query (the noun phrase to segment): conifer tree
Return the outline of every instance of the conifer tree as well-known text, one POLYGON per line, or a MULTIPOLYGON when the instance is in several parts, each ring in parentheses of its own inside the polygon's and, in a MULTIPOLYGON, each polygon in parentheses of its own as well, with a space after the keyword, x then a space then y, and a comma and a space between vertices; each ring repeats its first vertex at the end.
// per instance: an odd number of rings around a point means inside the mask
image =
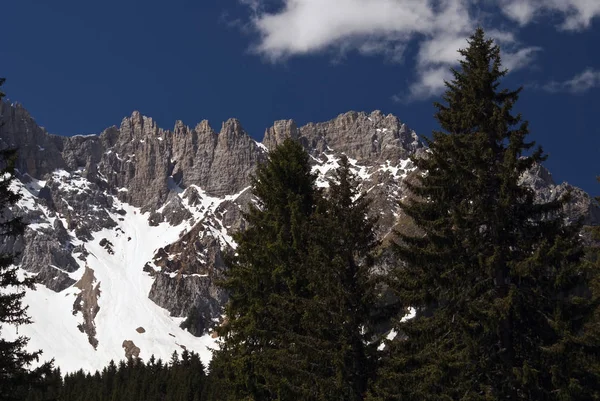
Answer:
POLYGON ((266 163, 258 167, 253 183, 253 193, 258 201, 244 216, 250 227, 234 236, 238 245, 234 256, 228 261, 229 267, 223 286, 230 291, 230 299, 226 309, 227 323, 221 332, 224 337, 220 351, 216 352, 210 370, 223 378, 217 382, 211 381, 212 392, 217 392, 222 399, 241 400, 283 400, 312 399, 314 390, 308 367, 303 365, 307 333, 301 323, 307 300, 310 296, 306 259, 310 218, 314 211, 318 194, 315 188, 315 177, 311 172, 308 156, 300 144, 287 138, 283 143, 271 152, 266 163))
MULTIPOLYGON (((7 253, 0 255, 0 400, 21 400, 25 398, 29 386, 39 381, 40 375, 49 373, 50 364, 46 364, 34 371, 30 371, 30 364, 39 359, 41 351, 30 353, 25 349, 29 340, 26 336, 20 336, 13 340, 8 340, 2 336, 2 326, 7 324, 17 326, 32 323, 26 312, 27 307, 22 304, 22 300, 25 295, 24 289, 33 287, 33 282, 31 278, 18 278, 18 269, 13 263, 16 255, 7 253)), ((18 202, 21 196, 10 188, 15 176, 16 151, 12 149, 0 149, 0 242, 8 241, 23 233, 25 226, 19 217, 15 216, 10 208, 18 202)), ((2 78, 0 82, 0 86, 6 81, 2 78)), ((5 95, 0 91, 0 100, 5 95)))
POLYGON ((526 142, 529 125, 511 111, 521 90, 500 89, 500 80, 507 72, 501 68, 500 49, 478 29, 460 53, 463 57, 443 97, 444 103, 436 103, 436 117, 444 132, 434 132, 427 156, 413 160, 424 174, 408 187, 415 196, 401 206, 421 229, 423 236, 401 235, 397 253, 400 262, 393 279, 393 286, 402 302, 419 310, 416 318, 397 325, 398 340, 389 344, 378 379, 371 391, 371 399, 434 400, 598 400, 598 339, 587 331, 594 308, 591 298, 578 295, 575 290, 586 279, 581 264, 582 247, 578 237, 579 224, 566 224, 561 211, 565 198, 547 203, 536 202, 533 190, 522 185, 519 179, 524 172, 546 159, 540 147, 533 151, 534 142, 526 142), (569 356, 578 349, 585 358, 579 361, 569 356))
POLYGON ((320 384, 318 399, 362 400, 365 395, 368 381, 373 375, 373 357, 376 346, 373 342, 372 311, 376 293, 375 282, 372 270, 374 260, 373 253, 377 243, 374 230, 376 219, 368 217, 370 201, 358 191, 356 178, 350 169, 350 164, 346 156, 342 156, 338 168, 329 183, 329 190, 312 219, 311 241, 307 260, 313 281, 311 285, 314 295, 307 305, 303 323, 311 334, 311 352, 307 353, 308 364, 313 366, 313 374, 318 376, 315 381, 320 384))

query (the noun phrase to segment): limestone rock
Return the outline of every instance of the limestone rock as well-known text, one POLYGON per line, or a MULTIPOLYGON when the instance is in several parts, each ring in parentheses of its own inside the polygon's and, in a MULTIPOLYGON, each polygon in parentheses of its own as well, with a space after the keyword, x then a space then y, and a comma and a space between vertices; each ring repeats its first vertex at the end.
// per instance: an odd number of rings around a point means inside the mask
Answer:
MULTIPOLYGON (((55 136, 40 128, 22 106, 0 102, 0 148, 19 147, 18 180, 26 199, 11 212, 22 217, 29 227, 24 235, 16 238, 0 238, 0 252, 19 252, 17 263, 40 283, 58 293, 74 285, 79 289, 74 308, 82 317, 81 327, 94 346, 94 302, 100 291, 87 268, 78 284, 71 277, 90 257, 99 257, 87 249, 91 241, 104 238, 103 230, 111 229, 130 217, 118 201, 129 203, 152 226, 172 225, 180 231, 179 237, 154 252, 152 258, 136 268, 154 280, 147 297, 173 315, 186 318, 181 326, 195 335, 205 334, 220 317, 228 295, 216 285, 226 268, 222 256, 234 246, 231 234, 247 227, 242 214, 254 200, 250 189, 251 177, 259 163, 266 161, 268 152, 288 137, 298 140, 310 154, 314 172, 318 173, 317 185, 325 189, 341 155, 348 156, 361 189, 371 200, 371 214, 378 217, 377 236, 385 243, 393 240, 394 227, 415 234, 416 226, 399 209, 399 201, 410 195, 406 183, 420 174, 411 161, 410 157, 427 157, 426 149, 414 131, 398 118, 378 111, 343 113, 330 121, 299 126, 292 120, 277 121, 265 131, 263 142, 259 144, 247 134, 238 120, 229 119, 216 132, 206 120, 191 128, 178 120, 171 131, 160 128, 154 120, 137 112, 97 135, 55 136)), ((538 201, 550 201, 571 192, 571 201, 564 208, 570 220, 583 217, 586 224, 600 224, 600 208, 585 192, 566 183, 557 185, 543 166, 536 166, 523 175, 522 182, 535 190, 538 201)), ((107 240, 101 242, 103 256, 117 259, 118 245, 107 240)), ((123 345, 127 357, 137 357, 140 351, 131 340, 124 340, 123 345)), ((384 253, 375 269, 382 272, 389 268, 391 255, 384 253)), ((137 233, 126 228, 128 241, 137 233)))
POLYGON ((138 358, 141 351, 139 347, 137 347, 133 341, 129 340, 124 340, 122 344, 122 348, 124 349, 125 357, 125 359, 138 358))

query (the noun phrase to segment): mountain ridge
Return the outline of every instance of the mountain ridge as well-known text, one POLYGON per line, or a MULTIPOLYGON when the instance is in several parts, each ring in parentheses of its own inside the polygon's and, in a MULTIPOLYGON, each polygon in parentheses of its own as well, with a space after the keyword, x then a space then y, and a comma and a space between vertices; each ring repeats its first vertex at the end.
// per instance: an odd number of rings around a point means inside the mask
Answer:
MULTIPOLYGON (((30 225, 24 236, 13 241, 2 239, 0 252, 20 252, 17 262, 25 275, 35 275, 39 289, 28 293, 27 299, 36 304, 31 310, 35 325, 20 330, 32 338, 31 347, 41 347, 65 369, 77 369, 77 361, 67 356, 69 344, 76 344, 84 366, 90 369, 100 368, 108 362, 107 358, 121 359, 136 346, 142 359, 154 353, 163 358, 184 347, 202 351, 205 362, 211 355, 201 348, 215 343, 210 331, 222 318, 222 307, 228 296, 215 284, 225 269, 223 253, 236 247, 230 233, 245 228, 242 212, 252 200, 250 178, 258 164, 266 159, 269 150, 288 137, 298 140, 310 155, 318 186, 328 187, 327 178, 336 167, 341 153, 348 156, 361 188, 372 200, 372 213, 380 217, 377 235, 382 240, 391 234, 394 227, 408 224, 397 203, 408 194, 404 182, 417 172, 409 157, 424 155, 426 150, 416 133, 396 116, 379 112, 346 112, 327 122, 311 123, 298 127, 293 120, 279 120, 266 130, 262 142, 257 142, 246 133, 237 118, 224 121, 218 134, 205 119, 192 128, 177 120, 172 131, 163 129, 151 118, 136 112, 97 135, 62 136, 50 134, 40 127, 23 107, 2 102, 0 106, 0 147, 19 147, 17 189, 25 195, 15 210, 30 225), (40 293, 57 310, 56 319, 67 321, 60 331, 52 331, 39 303, 40 293), (43 333, 49 331, 59 338, 61 331, 70 341, 46 342, 43 333)), ((589 225, 600 221, 599 209, 586 193, 565 183, 556 185, 544 166, 537 166, 522 179, 535 190, 540 200, 551 200, 571 189, 574 197, 566 210, 571 218, 584 217, 589 225)), ((378 268, 384 270, 387 262, 383 257, 378 268)))

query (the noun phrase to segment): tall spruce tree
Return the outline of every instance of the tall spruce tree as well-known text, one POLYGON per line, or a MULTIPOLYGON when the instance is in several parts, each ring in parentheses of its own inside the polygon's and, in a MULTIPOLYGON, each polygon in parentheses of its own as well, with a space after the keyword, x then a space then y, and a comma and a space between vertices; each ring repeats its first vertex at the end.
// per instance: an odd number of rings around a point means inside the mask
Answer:
POLYGON ((305 344, 308 334, 301 324, 306 302, 310 297, 306 260, 310 217, 315 211, 317 197, 315 177, 311 172, 308 156, 300 144, 287 138, 283 143, 270 153, 268 161, 260 166, 253 181, 253 192, 258 202, 244 215, 249 227, 235 236, 238 246, 228 263, 229 267, 223 286, 230 291, 230 299, 226 307, 227 322, 222 331, 224 338, 219 351, 215 353, 210 369, 212 378, 210 393, 223 399, 240 400, 286 400, 311 399, 314 389, 308 367, 304 365, 305 344))
MULTIPOLYGON (((579 372, 591 377, 589 383, 597 383, 600 376, 600 365, 598 353, 598 348, 591 348, 590 344, 600 344, 600 226, 589 226, 585 228, 588 231, 585 263, 582 275, 586 277, 585 284, 578 289, 578 293, 588 298, 590 304, 594 310, 594 314, 583 329, 585 339, 578 341, 577 346, 570 348, 570 359, 566 362, 574 369, 579 369, 579 372), (584 372, 581 371, 583 367, 584 372)), ((595 197, 597 207, 600 203, 600 196, 595 197)), ((600 391, 593 393, 600 400, 600 391)), ((600 183, 600 177, 596 178, 600 183)))
POLYGON ((536 202, 534 192, 520 183, 521 174, 545 159, 540 147, 532 152, 533 142, 526 142, 528 127, 519 114, 511 114, 521 90, 500 89, 500 80, 507 72, 501 68, 500 49, 478 29, 468 41, 469 46, 459 52, 463 57, 443 97, 445 104, 436 103, 436 117, 445 132, 434 132, 427 156, 413 160, 424 174, 408 187, 415 196, 402 205, 405 213, 413 219, 424 235, 416 237, 401 234, 397 254, 400 262, 392 283, 404 305, 419 308, 416 318, 397 325, 401 340, 390 343, 378 379, 371 391, 371 399, 438 400, 598 400, 598 339, 588 331, 595 305, 591 298, 578 295, 576 290, 586 278, 581 265, 582 247, 578 238, 579 224, 566 224, 561 212, 564 199, 546 203, 536 202), (575 349, 586 357, 578 360, 570 355, 575 349))
MULTIPOLYGON (((20 279, 17 273, 19 269, 13 264, 15 255, 10 253, 0 254, 0 400, 24 400, 29 386, 37 384, 42 373, 49 373, 49 365, 34 371, 29 370, 30 364, 38 360, 41 351, 30 353, 25 349, 29 340, 26 336, 20 336, 13 340, 8 340, 2 336, 2 326, 7 324, 17 326, 32 323, 26 312, 27 307, 22 304, 22 300, 25 295, 24 289, 33 287, 33 282, 31 278, 20 279)), ((15 177, 16 150, 12 149, 0 149, 0 242, 7 243, 23 233, 25 226, 20 218, 14 215, 11 209, 20 199, 20 195, 12 190, 11 185, 15 177)), ((0 91, 0 100, 5 95, 0 91)), ((4 82, 3 77, 0 81, 0 87, 4 82)))
POLYGON ((372 310, 376 296, 376 281, 372 271, 374 261, 373 254, 378 243, 374 231, 376 219, 368 216, 370 201, 358 191, 357 181, 346 156, 342 156, 338 168, 329 182, 329 191, 313 216, 310 247, 307 259, 312 280, 311 287, 314 296, 308 303, 302 322, 311 336, 311 351, 307 355, 314 374, 318 376, 318 400, 363 400, 366 393, 368 380, 373 377, 374 357, 376 344, 372 342, 373 337, 372 310))

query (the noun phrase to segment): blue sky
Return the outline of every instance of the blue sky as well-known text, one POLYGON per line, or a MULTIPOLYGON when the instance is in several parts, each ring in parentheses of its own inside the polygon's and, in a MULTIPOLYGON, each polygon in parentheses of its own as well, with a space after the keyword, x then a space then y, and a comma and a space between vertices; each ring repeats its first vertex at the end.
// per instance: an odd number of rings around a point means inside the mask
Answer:
POLYGON ((8 78, 4 88, 11 100, 21 102, 41 125, 56 134, 98 133, 136 110, 154 118, 164 128, 172 128, 176 119, 192 126, 206 118, 217 131, 226 118, 237 117, 249 134, 260 140, 274 120, 291 118, 302 124, 311 121, 323 121, 350 110, 392 112, 423 136, 436 128, 432 101, 439 99, 444 79, 458 56, 455 50, 465 46, 465 38, 480 24, 503 48, 504 62, 512 70, 503 83, 508 87, 526 86, 517 108, 530 123, 532 136, 550 155, 547 163, 557 182, 567 181, 599 195, 600 189, 594 178, 600 174, 600 119, 600 0, 182 0, 160 1, 107 0, 96 2, 73 0, 15 0, 2 3, 0 18, 4 38, 0 44, 0 75, 8 78))

